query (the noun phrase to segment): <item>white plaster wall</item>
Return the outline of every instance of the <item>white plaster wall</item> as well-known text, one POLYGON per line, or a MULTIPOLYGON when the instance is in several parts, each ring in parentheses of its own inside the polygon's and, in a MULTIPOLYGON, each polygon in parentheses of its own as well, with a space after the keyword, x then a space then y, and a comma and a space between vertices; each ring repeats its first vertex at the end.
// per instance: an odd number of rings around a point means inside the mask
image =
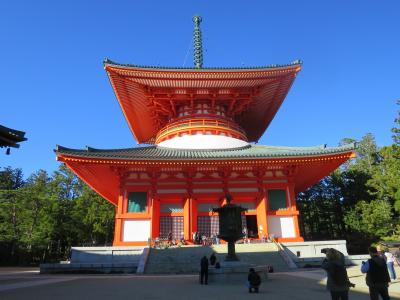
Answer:
POLYGON ((295 231, 293 217, 275 216, 269 216, 268 219, 268 228, 269 234, 273 234, 275 237, 290 238, 295 237, 295 231))
POLYGON ((173 138, 162 142, 157 145, 159 146, 168 148, 189 149, 220 149, 237 148, 247 146, 248 144, 247 142, 242 140, 230 137, 217 135, 209 135, 198 134, 194 135, 186 135, 178 137, 173 138))
POLYGON ((293 217, 280 217, 281 226, 282 230, 282 237, 285 238, 290 238, 295 237, 295 231, 293 217))
POLYGON ((140 241, 147 241, 150 237, 150 231, 151 225, 150 220, 125 220, 123 223, 123 241, 125 242, 140 241))

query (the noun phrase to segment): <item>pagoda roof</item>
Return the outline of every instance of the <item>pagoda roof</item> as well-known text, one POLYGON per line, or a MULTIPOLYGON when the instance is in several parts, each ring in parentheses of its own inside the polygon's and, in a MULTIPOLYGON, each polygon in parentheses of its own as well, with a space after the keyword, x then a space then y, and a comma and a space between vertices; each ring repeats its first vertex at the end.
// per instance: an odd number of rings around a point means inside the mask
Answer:
POLYGON ((86 149, 72 149, 59 146, 55 150, 58 160, 63 162, 91 187, 110 202, 116 205, 120 184, 120 174, 118 170, 155 170, 182 168, 233 168, 237 167, 242 168, 281 169, 295 167, 297 171, 293 178, 296 193, 304 190, 328 175, 343 163, 355 155, 354 150, 354 144, 345 145, 331 148, 323 146, 311 147, 280 147, 253 145, 234 149, 200 150, 174 149, 156 146, 121 149, 114 149, 104 150, 87 147, 86 149))
POLYGON ((143 66, 128 64, 121 64, 105 59, 104 66, 117 98, 130 128, 138 143, 152 143, 158 131, 166 125, 170 119, 176 116, 176 106, 186 102, 193 105, 193 100, 211 99, 230 104, 235 107, 232 117, 244 130, 250 142, 258 141, 272 120, 288 92, 297 74, 301 68, 301 61, 296 61, 290 64, 253 67, 223 68, 190 68, 143 66))
POLYGON ((293 147, 250 145, 241 148, 221 149, 179 149, 154 146, 119 149, 98 149, 90 147, 86 147, 86 149, 74 149, 58 146, 55 151, 58 156, 67 156, 72 157, 120 160, 202 160, 235 159, 274 158, 303 157, 336 154, 349 151, 354 150, 354 144, 349 144, 338 147, 326 147, 325 145, 310 147, 293 147))
POLYGON ((0 147, 11 147, 18 148, 21 146, 17 143, 28 140, 25 137, 25 132, 13 129, 0 125, 0 147))

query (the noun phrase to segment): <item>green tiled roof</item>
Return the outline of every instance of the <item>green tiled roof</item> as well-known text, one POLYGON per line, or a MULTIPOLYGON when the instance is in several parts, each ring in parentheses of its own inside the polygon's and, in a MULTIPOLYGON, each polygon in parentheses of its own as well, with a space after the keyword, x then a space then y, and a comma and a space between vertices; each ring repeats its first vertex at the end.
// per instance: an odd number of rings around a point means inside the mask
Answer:
POLYGON ((25 137, 25 132, 13 129, 0 125, 0 148, 3 147, 12 147, 19 148, 20 146, 18 143, 28 140, 25 137))
POLYGON ((220 71, 227 70, 250 70, 265 69, 282 68, 297 65, 302 65, 302 60, 296 60, 291 63, 287 64, 283 64, 281 65, 275 64, 264 66, 259 66, 245 67, 247 66, 239 67, 200 67, 202 68, 179 67, 154 66, 139 65, 131 64, 123 64, 117 63, 106 58, 102 61, 104 65, 109 65, 121 67, 134 68, 160 69, 177 70, 184 70, 199 71, 222 70, 220 71))
POLYGON ((326 147, 325 145, 313 147, 288 147, 272 146, 250 145, 241 148, 200 150, 194 149, 181 149, 167 148, 156 146, 141 147, 121 149, 113 149, 105 150, 88 147, 85 149, 72 149, 59 146, 55 149, 56 155, 64 155, 88 158, 115 159, 130 160, 200 160, 223 159, 230 159, 279 158, 310 156, 316 156, 342 153, 351 151, 355 149, 355 144, 349 144, 339 147, 326 147))

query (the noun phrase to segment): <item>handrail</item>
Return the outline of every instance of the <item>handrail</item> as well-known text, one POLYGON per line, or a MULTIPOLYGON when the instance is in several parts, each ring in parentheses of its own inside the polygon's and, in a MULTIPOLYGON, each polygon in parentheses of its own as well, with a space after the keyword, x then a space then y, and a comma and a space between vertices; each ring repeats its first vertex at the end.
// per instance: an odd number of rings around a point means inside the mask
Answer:
POLYGON ((205 119, 200 119, 180 120, 166 126, 159 131, 155 140, 159 140, 166 135, 185 128, 196 129, 202 128, 207 129, 205 128, 214 129, 223 129, 233 131, 240 136, 246 137, 244 130, 239 126, 233 122, 229 121, 213 119, 207 119, 203 118, 205 119))
POLYGON ((274 244, 278 247, 278 251, 280 255, 290 269, 297 269, 298 267, 286 252, 282 245, 273 238, 272 240, 274 244))

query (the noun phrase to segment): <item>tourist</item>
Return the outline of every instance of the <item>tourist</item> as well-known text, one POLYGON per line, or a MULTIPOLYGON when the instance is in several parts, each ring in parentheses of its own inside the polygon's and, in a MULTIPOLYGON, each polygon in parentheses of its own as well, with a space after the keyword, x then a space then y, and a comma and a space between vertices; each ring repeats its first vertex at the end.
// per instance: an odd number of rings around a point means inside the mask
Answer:
POLYGON ((400 247, 397 251, 396 249, 394 256, 395 256, 395 260, 398 266, 400 267, 400 247))
POLYGON ((366 282, 369 288, 370 298, 371 300, 375 300, 379 299, 380 294, 383 300, 389 300, 388 287, 390 280, 388 269, 385 260, 380 256, 376 247, 371 247, 368 249, 371 257, 368 261, 362 261, 361 272, 366 274, 366 282))
POLYGON ((193 244, 196 244, 197 236, 197 231, 193 231, 195 232, 192 232, 192 236, 193 244))
POLYGON ((349 280, 345 266, 344 261, 345 263, 343 254, 339 251, 332 248, 322 249, 321 252, 325 253, 326 257, 322 263, 322 267, 327 273, 327 288, 330 292, 332 300, 347 300, 350 286, 354 286, 349 280))
POLYGON ((171 246, 172 244, 172 232, 170 231, 167 236, 168 241, 168 245, 171 246))
POLYGON ((207 239, 206 235, 202 235, 202 245, 205 246, 207 245, 207 239))
POLYGON ((252 230, 249 230, 248 232, 248 236, 247 241, 249 245, 251 242, 251 238, 249 238, 254 236, 254 235, 252 230))
POLYGON ((262 235, 262 243, 266 243, 267 241, 267 237, 265 233, 262 235))
POLYGON ((257 274, 253 268, 250 268, 249 271, 247 284, 249 291, 249 293, 252 293, 254 289, 255 294, 259 292, 259 287, 261 283, 261 279, 259 275, 260 274, 257 274))
POLYGON ((203 284, 203 280, 206 285, 209 283, 208 282, 208 260, 206 256, 203 256, 200 263, 200 284, 203 284))
POLYGON ((242 231, 243 235, 243 243, 247 243, 248 241, 248 232, 246 227, 244 227, 242 231))
POLYGON ((213 265, 211 266, 215 265, 216 261, 216 258, 215 253, 212 253, 209 260, 210 261, 210 265, 213 265))
POLYGON ((384 254, 387 266, 390 276, 393 281, 396 280, 396 273, 394 268, 394 264, 395 258, 393 254, 387 249, 385 249, 384 252, 384 254))

